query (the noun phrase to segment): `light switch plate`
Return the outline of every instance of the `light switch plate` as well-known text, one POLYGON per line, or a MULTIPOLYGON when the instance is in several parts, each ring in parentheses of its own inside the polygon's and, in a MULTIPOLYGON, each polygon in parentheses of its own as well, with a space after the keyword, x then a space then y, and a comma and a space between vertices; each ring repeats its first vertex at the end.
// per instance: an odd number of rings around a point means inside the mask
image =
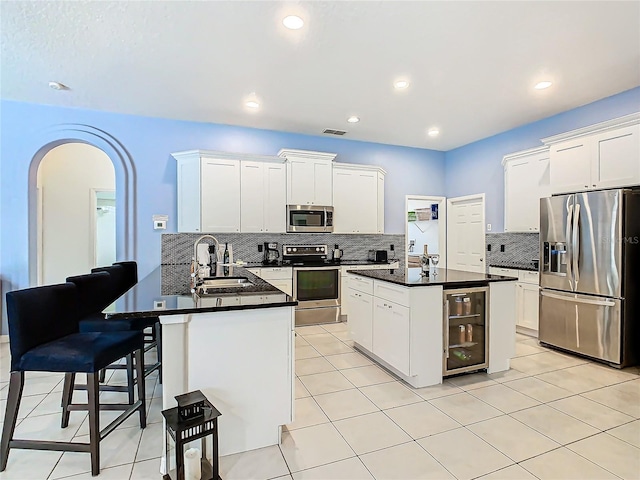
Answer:
POLYGON ((166 221, 164 220, 155 220, 154 223, 154 229, 166 229, 166 221))

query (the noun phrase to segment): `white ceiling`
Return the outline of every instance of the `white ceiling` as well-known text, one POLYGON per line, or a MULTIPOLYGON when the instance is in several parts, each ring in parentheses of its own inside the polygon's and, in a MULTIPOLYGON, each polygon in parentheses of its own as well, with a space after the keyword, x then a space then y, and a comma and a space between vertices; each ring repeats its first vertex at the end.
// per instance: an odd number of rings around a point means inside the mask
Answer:
POLYGON ((348 130, 344 138, 446 150, 546 117, 640 85, 640 1, 415 2, 305 2, 177 1, 27 2, 1 1, 1 98, 13 100, 166 118, 238 125, 318 135, 326 128, 348 130), (292 12, 306 20, 303 29, 293 32, 282 27, 281 19, 292 12), (249 112, 242 100, 255 91, 262 104, 258 112, 249 112), (405 75, 412 83, 405 92, 394 91, 392 81, 405 75), (555 85, 541 92, 531 87, 541 79, 551 79, 555 85), (70 91, 54 91, 46 85, 52 79, 70 86, 70 91), (430 126, 442 130, 438 139, 425 135, 430 126), (348 124, 345 119, 352 114, 362 118, 359 124, 348 124))

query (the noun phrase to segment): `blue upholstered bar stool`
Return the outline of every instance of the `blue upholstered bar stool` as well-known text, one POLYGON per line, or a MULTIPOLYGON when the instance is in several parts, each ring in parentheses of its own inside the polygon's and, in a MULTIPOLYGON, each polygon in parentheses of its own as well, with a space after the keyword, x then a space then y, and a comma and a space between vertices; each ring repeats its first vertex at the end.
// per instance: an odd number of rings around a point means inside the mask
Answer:
POLYGON ((98 475, 100 470, 100 441, 110 433, 133 413, 139 412, 141 429, 146 426, 145 394, 145 383, 143 379, 143 340, 141 332, 133 331, 79 333, 79 317, 78 290, 74 284, 66 283, 15 291, 6 293, 11 357, 11 371, 4 425, 0 442, 0 471, 5 471, 11 448, 85 452, 91 453, 91 475, 98 475), (89 410, 89 443, 13 439, 24 383, 24 371, 65 372, 65 386, 78 373, 87 373, 88 404, 74 405, 76 410, 89 410), (99 391, 98 372, 104 367, 132 353, 135 357, 138 391, 138 400, 129 404, 119 404, 113 408, 100 404, 98 400, 99 391), (99 409, 117 409, 125 410, 118 418, 100 431, 99 409))

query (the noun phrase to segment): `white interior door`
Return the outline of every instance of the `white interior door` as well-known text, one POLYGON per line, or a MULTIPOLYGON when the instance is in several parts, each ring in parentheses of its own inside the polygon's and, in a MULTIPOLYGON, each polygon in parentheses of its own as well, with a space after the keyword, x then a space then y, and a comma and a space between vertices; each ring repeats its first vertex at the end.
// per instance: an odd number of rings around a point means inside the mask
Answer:
POLYGON ((448 198, 447 203, 447 267, 451 269, 475 272, 485 272, 485 232, 484 228, 485 218, 484 194, 479 194, 464 197, 448 198))

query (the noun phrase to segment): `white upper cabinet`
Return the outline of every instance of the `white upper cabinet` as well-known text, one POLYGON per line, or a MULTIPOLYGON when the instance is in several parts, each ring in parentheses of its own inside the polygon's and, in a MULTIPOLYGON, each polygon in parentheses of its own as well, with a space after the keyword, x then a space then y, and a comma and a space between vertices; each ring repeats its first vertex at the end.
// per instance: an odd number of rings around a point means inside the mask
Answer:
POLYGON ((379 167, 336 163, 333 168, 333 196, 334 218, 334 233, 384 233, 384 181, 385 171, 379 167))
POLYGON ((287 182, 286 199, 288 205, 309 205, 332 206, 332 164, 337 154, 301 150, 283 149, 277 155, 286 159, 287 182))
POLYGON ((503 162, 505 173, 505 225, 504 230, 510 232, 539 232, 539 199, 550 195, 549 180, 549 152, 547 146, 515 153, 504 157, 503 162))
POLYGON ((550 180, 552 193, 566 193, 594 189, 617 188, 640 184, 640 113, 627 116, 541 140, 550 147, 550 180))
POLYGON ((285 170, 281 159, 277 157, 197 150, 172 153, 177 162, 177 171, 178 209, 177 214, 178 232, 237 232, 244 231, 253 232, 268 231, 285 232, 286 210, 285 170))
POLYGON ((280 161, 279 163, 241 160, 241 232, 277 232, 284 233, 286 229, 286 172, 284 164, 280 161))

